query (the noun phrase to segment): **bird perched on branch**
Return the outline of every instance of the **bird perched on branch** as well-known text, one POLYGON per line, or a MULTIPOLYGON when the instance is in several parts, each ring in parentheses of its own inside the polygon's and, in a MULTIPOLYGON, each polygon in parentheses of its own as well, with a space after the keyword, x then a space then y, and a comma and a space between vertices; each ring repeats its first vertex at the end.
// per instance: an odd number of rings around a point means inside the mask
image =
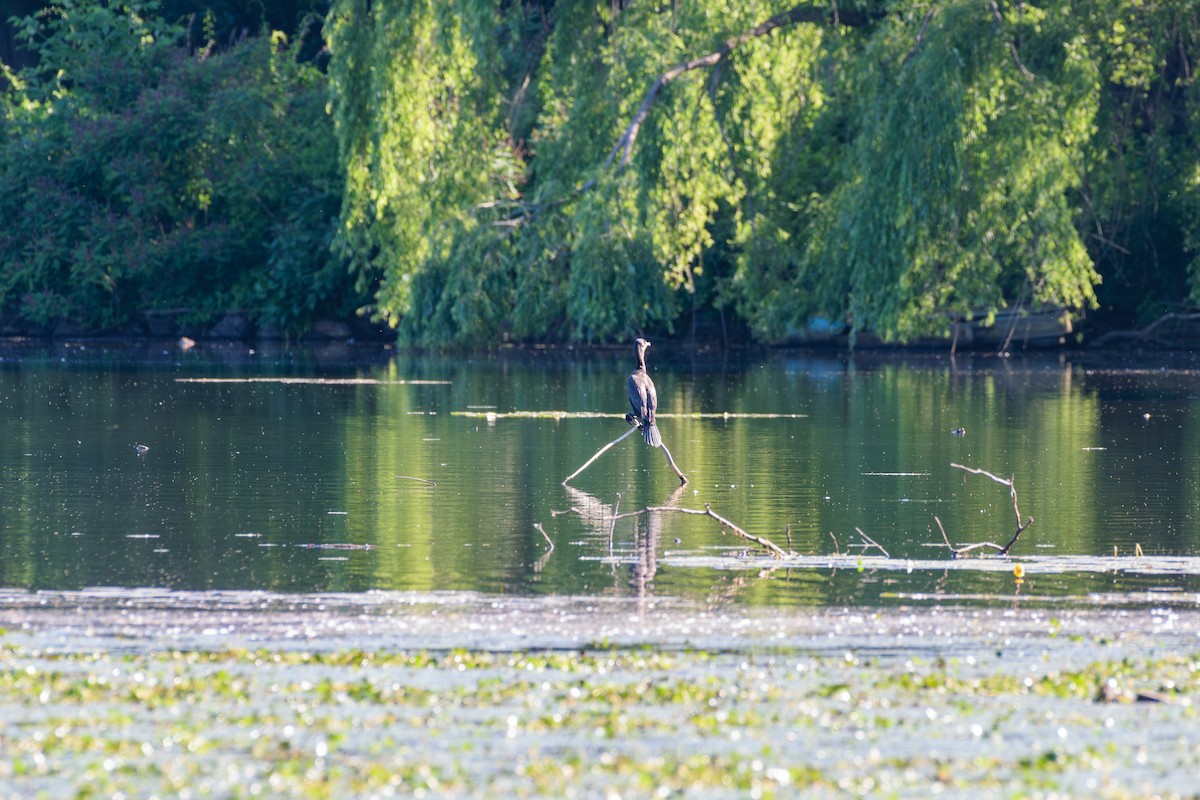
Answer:
POLYGON ((662 441, 655 419, 657 404, 656 390, 654 384, 647 371, 645 356, 646 349, 651 346, 651 342, 639 337, 635 342, 637 357, 637 367, 627 379, 627 391, 629 400, 633 410, 633 414, 626 414, 627 423, 641 426, 645 443, 656 448, 661 446, 662 441))

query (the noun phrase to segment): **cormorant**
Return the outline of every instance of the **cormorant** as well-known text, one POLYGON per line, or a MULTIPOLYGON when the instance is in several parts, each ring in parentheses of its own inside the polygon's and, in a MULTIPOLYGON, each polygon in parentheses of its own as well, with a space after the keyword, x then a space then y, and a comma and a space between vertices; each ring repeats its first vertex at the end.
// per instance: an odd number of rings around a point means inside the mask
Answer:
POLYGON ((645 443, 656 448, 661 446, 662 441, 655 419, 657 400, 655 386, 646 369, 645 352, 652 343, 640 337, 635 342, 638 366, 627 379, 627 394, 634 413, 625 415, 628 423, 641 425, 645 443))

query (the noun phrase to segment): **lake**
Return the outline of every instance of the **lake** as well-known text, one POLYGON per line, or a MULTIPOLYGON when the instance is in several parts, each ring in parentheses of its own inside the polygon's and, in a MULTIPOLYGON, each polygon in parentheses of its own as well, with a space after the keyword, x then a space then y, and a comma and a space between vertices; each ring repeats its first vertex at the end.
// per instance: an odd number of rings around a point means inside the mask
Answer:
POLYGON ((683 342, 661 341, 648 354, 658 391, 661 435, 690 482, 682 488, 661 454, 630 435, 565 486, 561 481, 627 429, 624 379, 633 365, 632 349, 515 349, 479 356, 412 354, 381 347, 200 344, 186 352, 173 344, 15 343, 1 347, 0 586, 18 589, 65 590, 106 587, 293 592, 468 591, 499 595, 653 597, 760 605, 870 606, 932 602, 1195 603, 1200 589, 1200 371, 1191 355, 1155 355, 1151 360, 1054 353, 1021 356, 695 350, 683 342), (952 464, 1013 478, 1020 514, 1033 519, 1007 558, 951 559, 935 517, 953 543, 1008 542, 1017 526, 1009 487, 952 464), (706 508, 797 555, 774 560, 705 516, 662 512, 612 519, 612 513, 664 506, 702 511, 706 508))

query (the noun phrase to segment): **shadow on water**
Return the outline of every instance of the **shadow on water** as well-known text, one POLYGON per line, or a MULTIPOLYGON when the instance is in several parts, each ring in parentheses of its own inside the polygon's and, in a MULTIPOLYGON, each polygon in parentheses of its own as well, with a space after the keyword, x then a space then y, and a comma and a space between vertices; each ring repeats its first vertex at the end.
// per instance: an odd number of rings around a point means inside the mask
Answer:
POLYGON ((752 604, 869 605, 961 599, 1078 602, 1121 596, 1192 603, 1200 587, 1198 369, 1188 356, 1166 356, 1156 367, 1057 355, 1022 358, 786 352, 689 352, 669 342, 656 346, 650 368, 658 385, 662 435, 691 482, 681 488, 659 452, 629 436, 565 488, 561 480, 625 430, 624 378, 633 365, 627 349, 513 351, 494 355, 444 357, 366 346, 208 345, 59 343, 0 346, 0 393, 6 410, 0 457, 0 584, 9 588, 66 590, 100 586, 292 592, 469 591, 498 594, 668 598, 752 604), (1014 477, 1023 513, 1036 519, 1007 559, 950 560, 934 518, 955 542, 1007 541, 1014 525, 1008 489, 949 467, 954 462, 1014 477), (712 510, 797 555, 776 561, 706 517, 654 513, 612 520, 618 494, 621 513, 657 506, 712 510), (890 558, 852 549, 858 528, 887 550, 890 558), (1017 585, 1012 569, 1019 561, 1026 575, 1017 585))

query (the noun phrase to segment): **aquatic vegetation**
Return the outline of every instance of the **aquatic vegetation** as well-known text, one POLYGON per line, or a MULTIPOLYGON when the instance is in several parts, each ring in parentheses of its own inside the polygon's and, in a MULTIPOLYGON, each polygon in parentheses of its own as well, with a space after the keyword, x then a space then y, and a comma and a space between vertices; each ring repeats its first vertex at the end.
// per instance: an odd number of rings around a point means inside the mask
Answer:
POLYGON ((1200 672, 1200 654, 1136 654, 1093 640, 1054 640, 1096 657, 1078 666, 977 649, 968 657, 908 658, 823 654, 790 647, 722 651, 699 648, 625 647, 503 651, 463 648, 436 651, 286 646, 192 649, 138 644, 130 651, 63 652, 11 632, 0 639, 0 744, 9 757, 0 767, 0 782, 21 796, 204 795, 238 797, 268 793, 308 797, 475 796, 584 795, 607 788, 636 795, 712 793, 773 798, 801 789, 814 796, 992 788, 1008 793, 1084 791, 1097 771, 1106 775, 1106 797, 1135 796, 1146 779, 1170 792, 1185 785, 1200 764, 1200 752, 1184 743, 1198 713, 1191 702, 1200 672), (1160 693, 1153 732, 1124 700, 1097 702, 1097 689, 1109 682, 1160 693))

